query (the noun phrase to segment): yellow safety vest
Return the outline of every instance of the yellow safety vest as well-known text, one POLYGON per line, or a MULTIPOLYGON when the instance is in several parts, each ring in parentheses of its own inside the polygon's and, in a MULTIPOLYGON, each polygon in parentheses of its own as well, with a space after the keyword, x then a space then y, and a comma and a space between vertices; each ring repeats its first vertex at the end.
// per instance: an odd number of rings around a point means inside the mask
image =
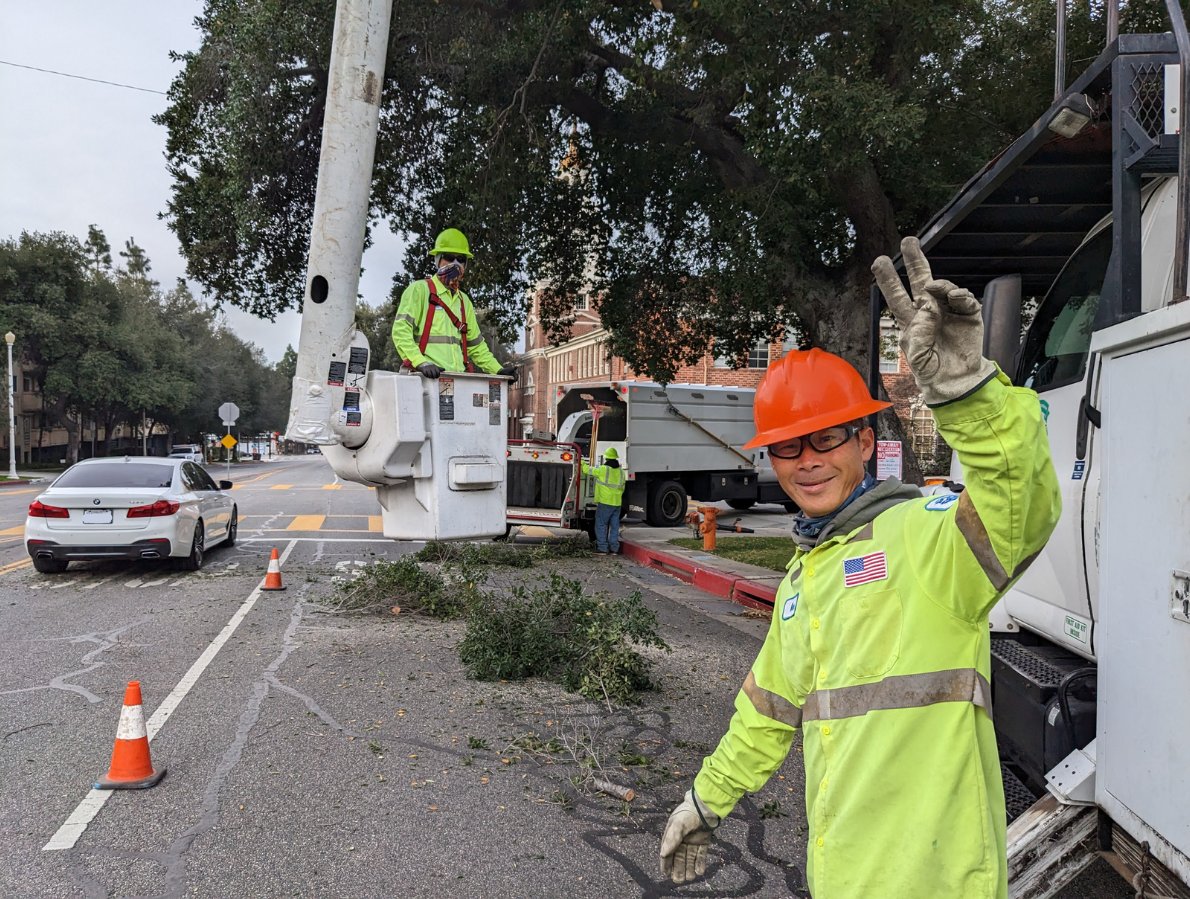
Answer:
MULTIPOLYGON (((415 368, 427 361, 433 362, 449 372, 465 371, 465 362, 462 349, 464 337, 448 316, 440 311, 433 316, 424 354, 418 346, 429 309, 430 291, 425 279, 411 283, 402 294, 392 328, 392 338, 400 357, 415 368)), ((435 275, 433 280, 438 298, 445 309, 449 309, 455 319, 466 323, 467 332, 466 337, 469 360, 482 372, 497 373, 502 364, 493 356, 480 332, 473 306, 468 296, 462 291, 451 292, 435 275)))
POLYGON ((1044 545, 1060 515, 1060 496, 1036 393, 1012 386, 1002 373, 971 396, 933 409, 940 430, 962 462, 967 489, 959 496, 924 497, 900 503, 851 533, 831 536, 809 551, 798 550, 778 591, 768 636, 737 698, 730 728, 695 780, 696 794, 716 813, 724 817, 744 793, 759 789, 784 760, 797 729, 802 729, 809 831, 807 876, 814 899, 1001 899, 1007 895, 1005 802, 990 703, 989 610, 1044 545))
POLYGON ((620 506, 622 502, 622 496, 625 488, 626 476, 623 467, 612 467, 608 465, 593 467, 584 461, 582 465, 583 474, 589 474, 595 482, 594 498, 596 503, 602 505, 620 506))

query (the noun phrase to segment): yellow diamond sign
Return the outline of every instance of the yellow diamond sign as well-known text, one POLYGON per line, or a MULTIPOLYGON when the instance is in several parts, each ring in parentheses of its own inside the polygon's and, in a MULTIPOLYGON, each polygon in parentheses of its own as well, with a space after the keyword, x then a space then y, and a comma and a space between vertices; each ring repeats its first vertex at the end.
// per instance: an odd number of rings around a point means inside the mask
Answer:
POLYGON ((232 448, 239 442, 230 434, 226 434, 220 442, 226 448, 230 450, 232 448))

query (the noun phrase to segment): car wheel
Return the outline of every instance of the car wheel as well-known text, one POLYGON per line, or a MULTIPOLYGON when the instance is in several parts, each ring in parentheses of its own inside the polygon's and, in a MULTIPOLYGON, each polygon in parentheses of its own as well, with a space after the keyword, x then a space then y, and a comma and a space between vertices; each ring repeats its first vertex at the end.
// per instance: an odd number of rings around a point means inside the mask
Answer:
POLYGON ((205 534, 203 523, 200 519, 195 525, 190 552, 188 556, 178 560, 178 567, 183 570, 194 571, 201 569, 204 560, 205 534))
POLYGON ((46 558, 32 557, 33 568, 38 572, 48 574, 53 574, 60 573, 66 570, 68 563, 67 561, 50 558, 46 558))
POLYGON ((231 519, 228 528, 226 537, 224 542, 227 547, 233 547, 236 543, 238 532, 238 510, 234 505, 231 514, 231 519))

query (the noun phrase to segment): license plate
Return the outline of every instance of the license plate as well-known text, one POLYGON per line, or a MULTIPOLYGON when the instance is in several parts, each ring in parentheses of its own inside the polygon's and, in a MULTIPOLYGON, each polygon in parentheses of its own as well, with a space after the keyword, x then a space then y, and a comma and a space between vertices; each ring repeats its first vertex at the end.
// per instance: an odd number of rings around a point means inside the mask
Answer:
POLYGON ((88 509, 83 511, 82 520, 83 524, 111 524, 113 521, 113 512, 109 509, 88 509))

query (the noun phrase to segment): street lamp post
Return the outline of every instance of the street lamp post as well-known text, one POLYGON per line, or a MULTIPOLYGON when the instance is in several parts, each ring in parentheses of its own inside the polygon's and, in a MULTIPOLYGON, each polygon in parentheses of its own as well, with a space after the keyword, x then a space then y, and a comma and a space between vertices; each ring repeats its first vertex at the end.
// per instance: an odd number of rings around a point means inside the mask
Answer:
POLYGON ((15 448, 15 419, 14 410, 15 406, 14 391, 13 348, 16 338, 14 333, 10 331, 3 336, 7 345, 7 372, 8 381, 7 388, 9 439, 9 469, 8 478, 17 479, 15 448))

